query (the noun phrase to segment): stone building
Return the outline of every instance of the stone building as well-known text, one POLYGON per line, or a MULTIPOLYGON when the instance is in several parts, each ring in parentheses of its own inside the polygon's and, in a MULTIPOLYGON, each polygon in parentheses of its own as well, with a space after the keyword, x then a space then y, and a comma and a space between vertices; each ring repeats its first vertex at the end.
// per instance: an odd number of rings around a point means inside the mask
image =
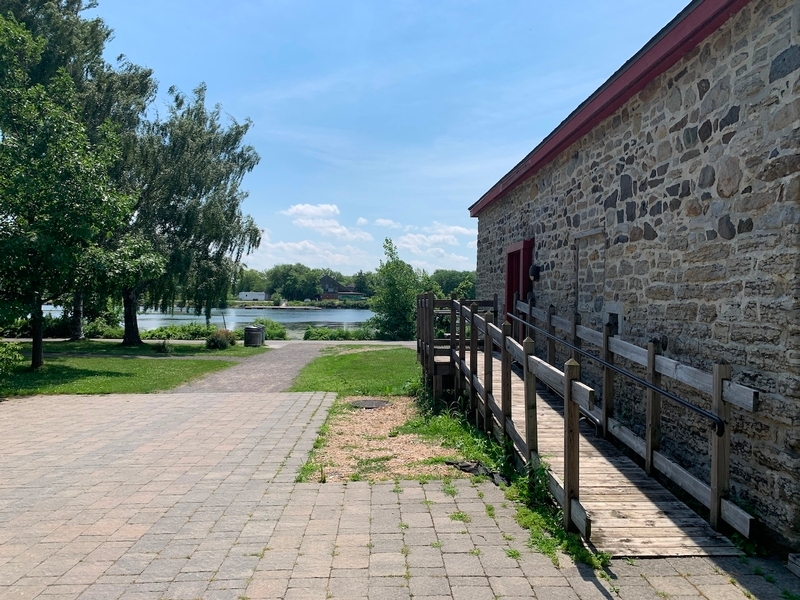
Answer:
MULTIPOLYGON (((657 336, 667 356, 704 369, 723 359, 732 364, 734 380, 761 391, 756 413, 733 412, 731 475, 734 500, 757 516, 766 529, 789 546, 800 547, 800 211, 800 2, 791 0, 695 0, 469 209, 478 220, 477 297, 532 295, 538 307, 555 306, 559 316, 570 317, 577 309, 583 324, 599 331, 610 318, 618 319, 621 337, 640 345, 657 336), (527 277, 530 264, 542 268, 539 282, 527 277)), ((702 426, 673 407, 670 452, 688 469, 706 477, 708 444, 695 442, 702 426)), ((634 408, 627 419, 634 426, 638 417, 634 408)))

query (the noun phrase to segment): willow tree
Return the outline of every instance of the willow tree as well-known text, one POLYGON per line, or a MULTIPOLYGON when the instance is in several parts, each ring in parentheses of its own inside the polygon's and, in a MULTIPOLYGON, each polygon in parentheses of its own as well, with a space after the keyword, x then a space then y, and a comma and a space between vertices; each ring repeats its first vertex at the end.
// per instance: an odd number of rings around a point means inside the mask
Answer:
POLYGON ((261 234, 253 219, 241 212, 241 204, 247 194, 240 188, 243 177, 257 165, 259 158, 254 149, 243 141, 251 125, 250 121, 222 123, 220 105, 209 110, 205 103, 206 87, 200 84, 189 98, 172 87, 169 91, 171 100, 166 117, 144 123, 139 132, 128 185, 137 191, 137 202, 131 226, 132 231, 150 243, 155 252, 164 258, 163 272, 144 273, 123 290, 125 336, 123 343, 128 345, 141 343, 138 329, 137 310, 140 303, 166 311, 182 300, 193 302, 197 314, 205 312, 208 318, 212 306, 226 297, 242 256, 259 245, 261 234))
POLYGON ((32 82, 29 73, 34 72, 41 60, 44 42, 35 38, 12 18, 0 18, 0 257, 0 298, 3 308, 31 315, 33 342, 32 369, 43 365, 42 342, 43 305, 68 292, 81 271, 84 257, 100 246, 106 233, 117 230, 130 214, 131 203, 115 191, 109 179, 109 169, 115 158, 116 140, 109 128, 99 128, 96 142, 92 143, 82 122, 80 106, 73 81, 64 70, 57 71, 46 84, 32 82))

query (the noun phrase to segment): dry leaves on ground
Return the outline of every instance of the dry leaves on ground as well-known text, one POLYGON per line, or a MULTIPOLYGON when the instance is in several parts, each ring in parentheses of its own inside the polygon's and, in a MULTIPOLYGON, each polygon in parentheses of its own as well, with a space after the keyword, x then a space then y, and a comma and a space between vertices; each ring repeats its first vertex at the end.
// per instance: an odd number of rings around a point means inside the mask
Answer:
MULTIPOLYGON (((309 481, 319 481, 324 474, 326 482, 339 482, 351 480, 364 480, 377 481, 426 477, 430 478, 461 477, 461 472, 442 463, 444 459, 456 456, 454 450, 445 448, 411 434, 394 434, 394 430, 416 415, 417 409, 411 397, 391 397, 387 406, 374 409, 354 409, 331 417, 325 446, 317 451, 314 462, 322 466, 322 470, 310 476, 309 481)), ((362 398, 358 397, 348 397, 339 401, 348 403, 362 398)))

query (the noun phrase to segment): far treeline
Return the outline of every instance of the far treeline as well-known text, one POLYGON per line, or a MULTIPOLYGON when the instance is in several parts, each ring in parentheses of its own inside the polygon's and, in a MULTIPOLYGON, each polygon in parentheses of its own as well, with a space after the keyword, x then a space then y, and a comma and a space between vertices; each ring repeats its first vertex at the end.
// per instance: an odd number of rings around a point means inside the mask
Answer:
POLYGON ((206 315, 226 299, 242 257, 258 246, 262 235, 252 218, 242 213, 241 204, 247 194, 240 186, 243 177, 259 163, 258 153, 243 141, 252 123, 223 116, 221 105, 206 106, 206 87, 201 83, 189 94, 170 87, 166 106, 153 106, 158 85, 151 70, 120 57, 114 65, 104 60, 104 49, 113 32, 100 18, 84 16, 95 3, 82 0, 0 0, 0 267, 0 326, 30 317, 33 369, 42 365, 43 304, 63 305, 72 316, 73 337, 80 337, 82 323, 107 316, 109 307, 124 305, 124 344, 141 344, 136 314, 139 306, 164 309, 185 304, 206 315))
MULTIPOLYGON (((343 286, 351 286, 352 290, 369 298, 374 296, 380 284, 378 272, 359 270, 355 275, 344 275, 340 272, 330 269, 314 269, 297 263, 277 265, 263 271, 242 267, 232 287, 233 296, 237 296, 242 292, 266 292, 274 302, 314 300, 320 298, 323 292, 320 282, 323 276, 328 276, 343 286)), ((458 297, 475 298, 475 271, 464 271, 437 269, 431 275, 424 271, 414 271, 417 282, 414 286, 423 291, 433 291, 438 297, 445 298, 454 294, 458 297)))

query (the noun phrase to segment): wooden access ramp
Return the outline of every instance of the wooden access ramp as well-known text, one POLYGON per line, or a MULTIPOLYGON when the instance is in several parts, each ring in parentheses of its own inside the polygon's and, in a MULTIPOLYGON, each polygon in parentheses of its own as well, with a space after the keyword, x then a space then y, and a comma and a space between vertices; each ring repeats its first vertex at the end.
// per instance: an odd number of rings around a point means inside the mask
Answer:
MULTIPOLYGON (((608 553, 613 557, 739 556, 741 552, 725 537, 712 529, 709 524, 607 441, 595 436, 595 428, 587 421, 581 419, 580 436, 580 503, 591 520, 591 533, 587 542, 597 550, 608 553)), ((563 488, 564 468, 564 423, 562 399, 543 387, 537 390, 538 454, 547 465, 552 476, 563 488)), ((513 426, 517 431, 524 431, 524 382, 514 370, 511 379, 512 416, 513 426)), ((501 362, 496 354, 493 358, 493 388, 501 389, 501 362)), ((484 373, 484 352, 478 354, 478 372, 484 373)))

